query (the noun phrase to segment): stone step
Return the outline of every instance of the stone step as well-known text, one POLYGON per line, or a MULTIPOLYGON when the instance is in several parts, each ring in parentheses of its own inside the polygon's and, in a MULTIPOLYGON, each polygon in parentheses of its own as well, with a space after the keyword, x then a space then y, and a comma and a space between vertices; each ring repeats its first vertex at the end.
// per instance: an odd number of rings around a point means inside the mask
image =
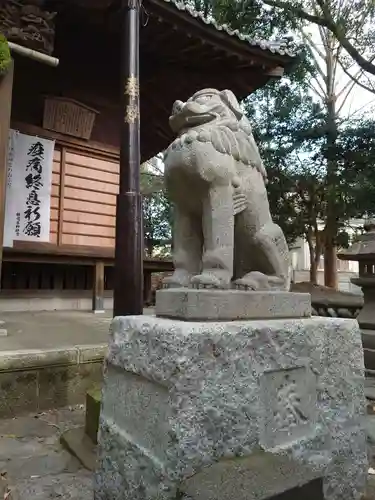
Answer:
POLYGON ((101 383, 103 359, 107 348, 107 344, 97 344, 93 345, 78 345, 64 348, 5 351, 0 352, 0 392, 2 396, 0 400, 0 418, 12 417, 40 411, 85 403, 86 394, 89 389, 101 383))
POLYGON ((61 435, 60 442, 73 456, 77 458, 80 462, 87 470, 94 471, 96 466, 96 446, 86 433, 84 427, 81 427, 68 430, 61 435))
POLYGON ((86 404, 85 427, 85 432, 94 444, 97 444, 97 437, 99 426, 99 420, 101 404, 101 386, 97 383, 92 389, 87 392, 86 397, 86 404))

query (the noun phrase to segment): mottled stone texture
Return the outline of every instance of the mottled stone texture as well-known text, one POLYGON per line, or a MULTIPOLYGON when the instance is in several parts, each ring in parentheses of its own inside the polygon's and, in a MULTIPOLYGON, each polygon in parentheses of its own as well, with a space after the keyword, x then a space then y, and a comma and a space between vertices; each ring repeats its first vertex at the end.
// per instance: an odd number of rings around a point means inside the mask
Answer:
POLYGON ((139 316, 113 319, 106 368, 99 436, 99 467, 95 477, 95 500, 161 500, 181 498, 213 500, 241 498, 262 500, 322 476, 325 500, 358 500, 364 488, 367 462, 365 436, 362 426, 365 409, 363 382, 363 359, 360 332, 354 320, 320 318, 283 320, 223 322, 219 323, 182 322, 158 318, 139 316), (217 495, 217 484, 224 483, 227 494, 217 495), (240 494, 241 486, 246 489, 246 496, 240 494), (217 466, 223 473, 214 473, 217 466))

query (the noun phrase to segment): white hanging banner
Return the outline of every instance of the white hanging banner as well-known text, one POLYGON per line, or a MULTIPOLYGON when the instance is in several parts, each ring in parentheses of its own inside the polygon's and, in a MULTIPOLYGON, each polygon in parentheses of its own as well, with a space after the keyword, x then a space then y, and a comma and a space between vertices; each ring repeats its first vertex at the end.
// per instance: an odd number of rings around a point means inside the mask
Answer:
POLYGON ((12 247, 14 240, 48 242, 50 237, 50 212, 52 181, 52 172, 55 141, 44 139, 34 136, 22 134, 15 130, 11 130, 9 140, 8 166, 4 234, 3 246, 12 247))

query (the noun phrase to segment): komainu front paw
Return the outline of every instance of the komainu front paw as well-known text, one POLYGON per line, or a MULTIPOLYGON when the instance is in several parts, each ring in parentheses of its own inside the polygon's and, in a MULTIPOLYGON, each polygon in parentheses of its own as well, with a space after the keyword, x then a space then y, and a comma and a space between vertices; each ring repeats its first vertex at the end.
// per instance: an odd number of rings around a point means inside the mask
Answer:
POLYGON ((162 286, 164 288, 175 288, 188 287, 190 283, 191 278, 191 274, 184 270, 177 270, 173 273, 174 274, 163 279, 162 286))
POLYGON ((245 278, 244 276, 244 278, 234 281, 234 288, 240 290, 246 290, 255 291, 259 289, 259 284, 257 281, 250 278, 245 278))
POLYGON ((229 289, 230 285, 231 276, 225 271, 221 270, 215 271, 207 271, 195 276, 191 279, 191 283, 192 287, 197 288, 204 288, 225 289, 229 289))

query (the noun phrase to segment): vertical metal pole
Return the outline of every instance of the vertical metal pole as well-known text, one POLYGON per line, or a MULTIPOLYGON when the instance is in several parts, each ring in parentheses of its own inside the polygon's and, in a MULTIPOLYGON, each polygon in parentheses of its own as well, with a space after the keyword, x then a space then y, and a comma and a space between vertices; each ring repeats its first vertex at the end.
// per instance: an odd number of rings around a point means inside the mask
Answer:
POLYGON ((114 316, 125 315, 137 315, 143 313, 143 247, 142 198, 140 192, 140 123, 139 100, 139 17, 141 0, 123 0, 122 7, 123 23, 121 33, 121 57, 122 107, 123 113, 121 125, 120 168, 119 193, 117 197, 116 224, 114 299, 114 316))

